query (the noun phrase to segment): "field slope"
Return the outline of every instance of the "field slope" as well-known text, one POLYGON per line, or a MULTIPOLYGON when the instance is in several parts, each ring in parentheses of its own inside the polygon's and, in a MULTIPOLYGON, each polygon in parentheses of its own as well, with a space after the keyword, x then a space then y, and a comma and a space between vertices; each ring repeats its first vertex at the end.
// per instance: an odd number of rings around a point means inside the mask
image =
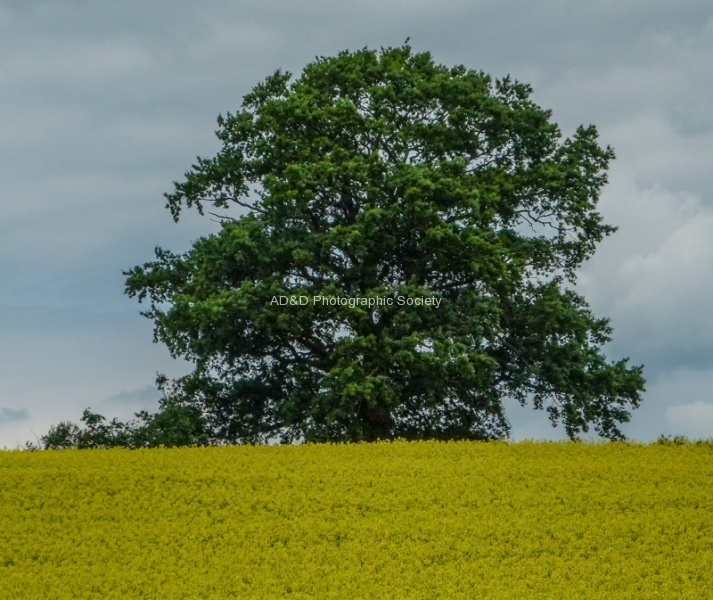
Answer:
POLYGON ((153 598, 185 599, 231 598, 520 598, 713 598, 713 446, 550 443, 397 443, 372 444, 38 452, 0 452, 0 599, 153 598))

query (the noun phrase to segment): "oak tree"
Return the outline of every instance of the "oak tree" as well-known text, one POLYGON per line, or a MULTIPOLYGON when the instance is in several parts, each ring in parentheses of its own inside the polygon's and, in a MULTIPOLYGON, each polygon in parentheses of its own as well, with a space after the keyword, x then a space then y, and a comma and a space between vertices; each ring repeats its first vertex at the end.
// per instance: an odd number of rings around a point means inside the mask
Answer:
POLYGON ((315 59, 297 78, 278 70, 246 95, 239 111, 218 118, 220 150, 211 158, 200 158, 165 198, 175 220, 190 206, 217 219, 216 233, 197 239, 186 254, 157 248, 155 260, 127 271, 126 292, 149 304, 144 314, 155 322, 155 339, 196 365, 193 372, 170 385, 170 401, 198 407, 211 424, 213 438, 229 442, 374 440, 397 438, 503 438, 510 432, 503 400, 510 398, 543 410, 573 438, 593 427, 600 436, 622 438, 619 426, 639 404, 644 386, 642 367, 605 359, 602 349, 612 333, 607 319, 596 317, 574 287, 577 269, 615 228, 604 223, 596 208, 613 150, 600 146, 595 126, 581 127, 565 138, 550 116, 531 99, 532 88, 507 77, 500 80, 462 66, 437 65, 429 53, 415 53, 407 43, 402 47, 351 52, 315 59))

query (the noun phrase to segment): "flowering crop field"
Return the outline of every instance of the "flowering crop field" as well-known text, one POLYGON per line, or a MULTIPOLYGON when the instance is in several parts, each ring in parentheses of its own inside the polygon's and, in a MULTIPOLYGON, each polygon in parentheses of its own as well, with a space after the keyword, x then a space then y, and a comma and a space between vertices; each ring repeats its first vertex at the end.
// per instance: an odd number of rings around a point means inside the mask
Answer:
POLYGON ((557 443, 396 442, 376 444, 22 452, 0 452, 0 598, 62 599, 361 598, 514 598, 521 600, 544 598, 713 598, 713 444, 672 445, 557 443))

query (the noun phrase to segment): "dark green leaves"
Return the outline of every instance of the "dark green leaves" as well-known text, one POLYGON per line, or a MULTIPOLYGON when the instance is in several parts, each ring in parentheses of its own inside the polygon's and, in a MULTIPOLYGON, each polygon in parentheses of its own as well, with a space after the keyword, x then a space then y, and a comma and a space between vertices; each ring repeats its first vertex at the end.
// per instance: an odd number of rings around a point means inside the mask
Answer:
POLYGON ((571 139, 563 139, 550 114, 530 100, 531 88, 506 78, 499 81, 461 66, 448 68, 406 45, 377 52, 366 50, 315 60, 296 80, 278 71, 245 97, 241 111, 219 118, 221 149, 214 158, 200 159, 166 198, 175 219, 183 207, 238 209, 223 220, 217 234, 197 240, 190 251, 180 257, 159 249, 156 260, 127 272, 127 293, 151 304, 145 314, 154 321, 156 335, 174 354, 195 361, 195 372, 173 384, 174 401, 199 408, 210 421, 216 439, 249 442, 280 440, 368 440, 399 437, 498 438, 509 433, 502 400, 510 396, 547 410, 573 437, 591 425, 605 437, 620 437, 617 423, 629 420, 628 408, 638 406, 643 385, 642 368, 607 362, 600 349, 611 333, 606 321, 594 318, 583 299, 564 287, 611 228, 595 209, 613 151, 599 147, 595 128, 580 128, 571 139), (349 299, 373 299, 374 305, 349 304, 349 299))

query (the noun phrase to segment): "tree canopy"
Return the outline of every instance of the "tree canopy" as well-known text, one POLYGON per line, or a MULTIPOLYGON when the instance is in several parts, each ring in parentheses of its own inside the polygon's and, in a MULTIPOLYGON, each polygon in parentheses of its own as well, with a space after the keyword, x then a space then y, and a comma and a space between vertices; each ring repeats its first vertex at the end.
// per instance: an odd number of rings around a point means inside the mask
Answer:
POLYGON ((53 449, 57 450, 73 448, 81 449, 122 447, 135 448, 163 446, 167 447, 197 445, 207 445, 211 440, 205 425, 205 420, 198 409, 193 406, 166 404, 154 415, 144 411, 134 414, 138 418, 123 422, 114 417, 109 423, 103 415, 91 412, 89 408, 85 409, 80 420, 84 426, 68 421, 63 421, 51 427, 46 435, 41 436, 38 446, 27 444, 30 449, 53 449))
POLYGON ((607 319, 597 318, 574 288, 577 269, 614 228, 604 223, 596 208, 613 150, 599 145, 595 126, 581 127, 565 139, 547 111, 534 104, 530 86, 468 69, 436 64, 429 53, 415 53, 407 43, 402 47, 351 52, 316 59, 297 77, 277 70, 245 96, 240 111, 218 117, 220 151, 212 158, 200 158, 165 198, 175 221, 190 206, 218 220, 217 233, 197 239, 188 252, 178 254, 157 247, 155 260, 126 271, 126 292, 149 304, 143 314, 154 321, 155 340, 196 365, 193 372, 172 382, 166 402, 196 407, 210 425, 213 439, 231 442, 350 441, 402 438, 505 438, 510 432, 503 401, 510 398, 543 410, 573 438, 593 427, 601 436, 623 438, 619 426, 639 404, 644 386, 643 367, 605 359, 602 348, 612 333, 607 319))

